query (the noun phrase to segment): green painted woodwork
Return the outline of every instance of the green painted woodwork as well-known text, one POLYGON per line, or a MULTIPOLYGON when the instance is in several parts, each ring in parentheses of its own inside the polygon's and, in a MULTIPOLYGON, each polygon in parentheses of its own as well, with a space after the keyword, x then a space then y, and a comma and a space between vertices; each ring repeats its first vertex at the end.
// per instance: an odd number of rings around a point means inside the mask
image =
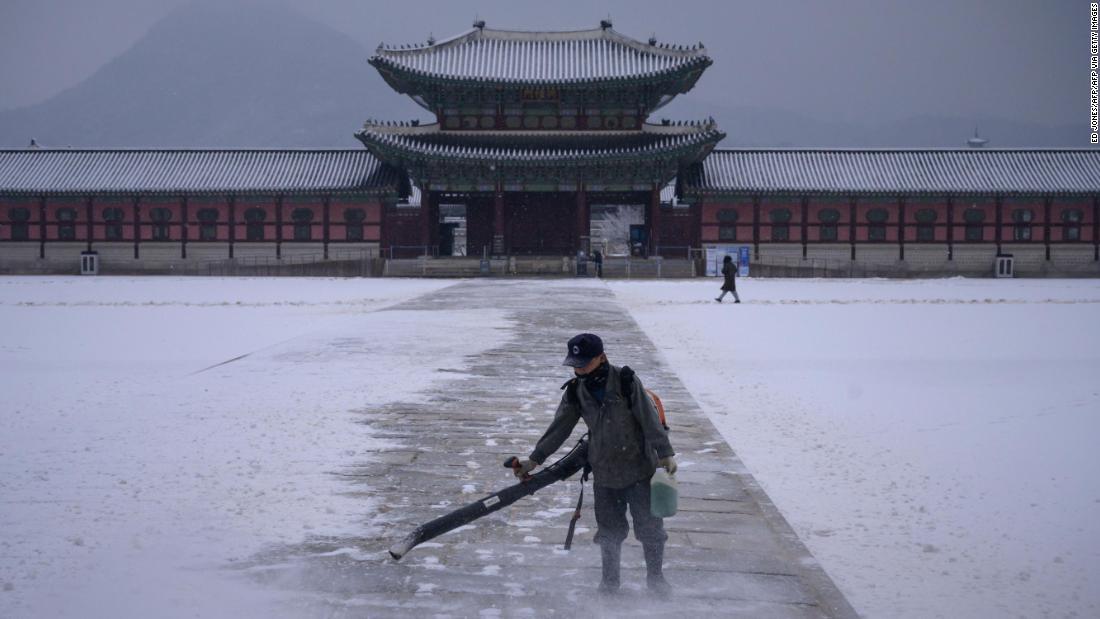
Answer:
POLYGON ((507 116, 506 110, 523 109, 523 115, 561 115, 564 109, 582 109, 599 110, 599 114, 617 114, 624 110, 637 111, 643 121, 655 109, 672 97, 690 91, 711 61, 700 65, 694 65, 659 77, 645 76, 553 84, 525 84, 521 82, 444 78, 405 71, 397 67, 384 65, 376 66, 388 85, 398 92, 409 96, 434 113, 486 114, 491 109, 507 116))

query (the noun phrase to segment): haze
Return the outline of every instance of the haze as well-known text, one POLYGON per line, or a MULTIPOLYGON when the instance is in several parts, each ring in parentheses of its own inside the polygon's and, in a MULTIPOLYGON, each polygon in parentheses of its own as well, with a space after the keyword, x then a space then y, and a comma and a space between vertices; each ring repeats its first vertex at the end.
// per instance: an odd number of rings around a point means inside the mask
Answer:
MULTIPOLYGON (((920 117, 950 117, 976 122, 991 118, 1050 126, 1086 126, 1088 110, 1088 2, 1063 0, 1042 2, 999 0, 939 1, 883 3, 869 0, 753 2, 682 0, 518 2, 514 0, 369 2, 353 0, 281 1, 299 13, 345 33, 363 45, 363 80, 370 69, 364 61, 379 42, 400 43, 424 41, 431 32, 439 39, 466 30, 477 15, 491 27, 525 29, 572 29, 593 27, 610 15, 617 30, 643 40, 653 33, 662 41, 690 44, 702 41, 715 61, 684 105, 790 111, 816 122, 873 125, 920 117)), ((0 111, 35 104, 79 83, 140 39, 155 23, 187 0, 4 0, 0 14, 0 111)))

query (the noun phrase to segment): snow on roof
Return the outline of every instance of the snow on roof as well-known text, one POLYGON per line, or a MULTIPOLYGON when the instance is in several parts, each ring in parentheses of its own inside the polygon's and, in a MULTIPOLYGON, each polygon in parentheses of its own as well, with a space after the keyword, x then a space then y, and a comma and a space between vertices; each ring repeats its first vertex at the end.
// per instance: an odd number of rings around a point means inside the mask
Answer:
MULTIPOLYGON (((648 143, 623 147, 604 147, 581 144, 574 148, 491 146, 480 144, 471 139, 468 144, 454 143, 440 143, 431 139, 432 131, 409 132, 407 128, 368 124, 357 136, 368 148, 389 147, 412 154, 458 159, 537 161, 567 161, 583 159, 646 155, 664 153, 681 148, 719 142, 725 134, 715 128, 713 123, 695 125, 691 131, 671 132, 656 132, 648 143)), ((555 134, 547 132, 547 138, 553 138, 555 134)), ((593 135, 592 139, 598 139, 599 135, 593 135)))
POLYGON ((558 83, 649 76, 674 72, 695 64, 708 65, 710 61, 702 44, 691 46, 676 46, 638 41, 614 31, 608 26, 587 30, 559 32, 535 32, 500 30, 477 27, 449 39, 420 46, 388 47, 381 44, 370 62, 376 66, 385 65, 429 76, 463 79, 558 83))
POLYGON ((676 185, 675 181, 667 183, 661 190, 660 195, 660 202, 670 204, 676 202, 676 185))
POLYGON ((36 150, 0 150, 0 193, 65 193, 88 192, 123 193, 160 192, 240 192, 377 190, 396 186, 398 176, 365 150, 36 150))
POLYGON ((995 149, 913 149, 901 150, 825 149, 716 149, 701 163, 701 170, 686 179, 691 190, 709 192, 794 192, 817 193, 938 192, 963 193, 1100 193, 1100 150, 1080 149, 995 149))

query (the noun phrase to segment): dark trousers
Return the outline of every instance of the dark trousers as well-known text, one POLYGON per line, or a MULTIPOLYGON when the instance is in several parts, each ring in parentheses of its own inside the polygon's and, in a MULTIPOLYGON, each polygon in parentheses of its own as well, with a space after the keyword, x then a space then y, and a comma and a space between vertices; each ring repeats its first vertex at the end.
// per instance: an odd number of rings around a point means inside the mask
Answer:
POLYGON ((625 513, 628 507, 633 521, 635 538, 644 544, 662 544, 668 539, 663 527, 663 519, 652 516, 650 509, 650 481, 646 479, 621 489, 615 489, 594 485, 595 505, 595 514, 598 528, 594 540, 597 543, 621 544, 627 537, 629 528, 625 513))

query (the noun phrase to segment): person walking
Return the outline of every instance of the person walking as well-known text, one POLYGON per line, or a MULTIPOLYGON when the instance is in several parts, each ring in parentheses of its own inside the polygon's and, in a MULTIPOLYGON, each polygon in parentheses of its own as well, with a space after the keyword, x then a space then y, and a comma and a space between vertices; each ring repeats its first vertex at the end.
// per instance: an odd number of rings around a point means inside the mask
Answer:
POLYGON ((602 278, 603 254, 598 248, 594 253, 593 258, 595 266, 596 273, 596 277, 602 278))
POLYGON ((741 303, 736 288, 736 275, 739 265, 733 262, 732 257, 727 254, 724 258, 723 262, 722 273, 724 277, 724 282, 721 290, 721 294, 715 300, 721 303, 724 296, 728 293, 732 293, 736 303, 741 303))
POLYGON ((629 529, 626 514, 628 507, 632 517, 635 537, 642 543, 647 572, 647 588, 661 598, 671 595, 671 586, 663 575, 664 548, 667 538, 662 519, 652 516, 650 509, 650 480, 659 465, 673 475, 677 467, 672 446, 654 404, 630 368, 610 365, 601 340, 596 334, 582 333, 569 340, 564 365, 574 367, 574 377, 563 385, 564 393, 549 427, 539 440, 528 459, 522 460, 514 470, 518 478, 528 474, 555 452, 571 434, 578 421, 583 419, 589 431, 588 462, 592 470, 597 530, 594 540, 601 548, 602 577, 597 591, 611 596, 619 591, 621 548, 629 529))

